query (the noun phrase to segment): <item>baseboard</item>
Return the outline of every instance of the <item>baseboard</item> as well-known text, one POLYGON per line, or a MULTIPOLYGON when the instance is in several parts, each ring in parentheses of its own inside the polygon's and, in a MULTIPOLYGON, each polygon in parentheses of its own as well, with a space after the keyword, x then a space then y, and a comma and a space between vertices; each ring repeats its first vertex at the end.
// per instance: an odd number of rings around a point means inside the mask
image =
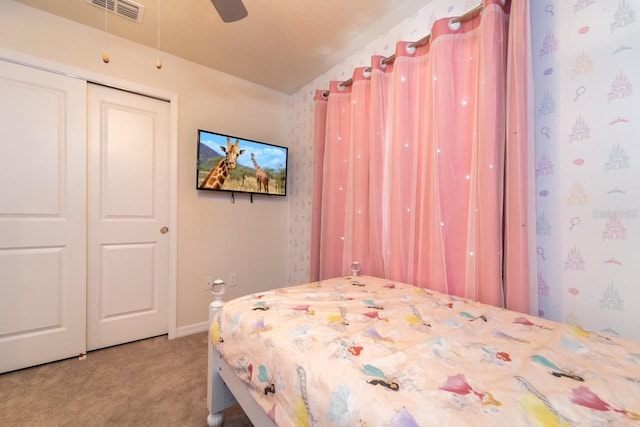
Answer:
POLYGON ((202 322, 176 328, 176 338, 177 338, 197 333, 203 332, 208 330, 210 323, 207 321, 202 322))

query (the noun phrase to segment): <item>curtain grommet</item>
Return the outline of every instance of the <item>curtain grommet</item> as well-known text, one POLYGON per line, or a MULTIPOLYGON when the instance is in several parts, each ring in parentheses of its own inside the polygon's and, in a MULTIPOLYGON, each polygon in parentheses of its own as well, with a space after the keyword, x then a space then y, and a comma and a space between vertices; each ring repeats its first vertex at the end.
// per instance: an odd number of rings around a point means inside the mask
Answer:
POLYGON ((415 45, 412 43, 410 43, 405 46, 405 52, 410 55, 411 55, 415 54, 416 50, 417 50, 415 45))
POLYGON ((371 75, 371 69, 370 67, 362 69, 362 73, 363 77, 369 79, 371 75))
POLYGON ((380 61, 380 67, 382 70, 386 70, 388 65, 385 61, 385 58, 381 58, 380 61))
POLYGON ((343 83, 344 82, 340 82, 339 84, 338 82, 337 89, 342 92, 343 91, 347 88, 346 87, 343 83))
POLYGON ((448 27, 453 31, 457 31, 459 30, 461 26, 461 22, 455 20, 457 19, 453 18, 449 20, 448 27))

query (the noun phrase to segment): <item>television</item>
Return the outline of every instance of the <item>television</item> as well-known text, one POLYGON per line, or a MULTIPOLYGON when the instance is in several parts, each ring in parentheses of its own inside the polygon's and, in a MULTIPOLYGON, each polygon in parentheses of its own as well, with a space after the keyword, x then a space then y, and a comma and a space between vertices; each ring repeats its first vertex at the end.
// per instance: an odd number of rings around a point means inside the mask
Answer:
POLYGON ((272 195, 281 196, 286 196, 286 192, 288 157, 288 148, 267 143, 210 131, 199 129, 197 141, 197 167, 196 188, 200 190, 272 195))

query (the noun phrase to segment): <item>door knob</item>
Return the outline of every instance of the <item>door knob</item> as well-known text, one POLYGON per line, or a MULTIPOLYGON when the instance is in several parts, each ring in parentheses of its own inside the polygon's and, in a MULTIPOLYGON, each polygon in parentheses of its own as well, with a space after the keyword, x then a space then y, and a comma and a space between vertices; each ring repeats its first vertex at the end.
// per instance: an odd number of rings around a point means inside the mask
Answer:
POLYGON ((163 234, 169 233, 167 232, 169 231, 168 227, 164 226, 160 229, 160 232, 163 234))

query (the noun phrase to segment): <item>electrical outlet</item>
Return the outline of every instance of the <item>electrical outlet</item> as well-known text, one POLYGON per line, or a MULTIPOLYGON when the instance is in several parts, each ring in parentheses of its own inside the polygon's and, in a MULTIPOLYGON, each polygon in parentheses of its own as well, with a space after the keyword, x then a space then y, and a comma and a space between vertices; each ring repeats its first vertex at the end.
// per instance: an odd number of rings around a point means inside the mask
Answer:
POLYGON ((237 279, 238 275, 237 272, 232 272, 234 273, 229 273, 228 278, 228 283, 230 287, 236 287, 237 285, 237 279))
POLYGON ((212 285, 214 281, 212 277, 213 276, 204 276, 203 287, 203 289, 210 290, 212 285))

